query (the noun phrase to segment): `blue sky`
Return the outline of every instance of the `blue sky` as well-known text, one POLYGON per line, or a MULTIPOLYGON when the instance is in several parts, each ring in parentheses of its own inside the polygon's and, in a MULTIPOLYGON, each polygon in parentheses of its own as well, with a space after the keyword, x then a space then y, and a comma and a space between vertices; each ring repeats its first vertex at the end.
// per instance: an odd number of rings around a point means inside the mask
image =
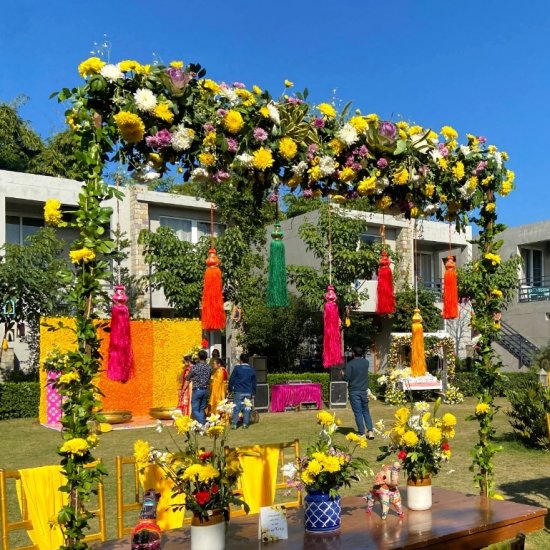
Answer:
POLYGON ((466 132, 481 135, 510 154, 509 167, 516 172, 517 190, 499 203, 500 220, 509 225, 518 225, 550 218, 548 211, 550 162, 546 133, 550 125, 550 3, 546 0, 515 1, 471 0, 448 2, 437 0, 378 0, 266 2, 248 0, 110 1, 78 2, 22 0, 4 3, 0 25, 0 101, 11 101, 20 93, 31 98, 20 112, 44 138, 64 128, 64 108, 49 98, 50 92, 80 84, 77 66, 106 35, 111 44, 110 61, 115 62, 132 57, 145 64, 156 57, 167 63, 175 58, 202 64, 212 79, 261 85, 277 95, 282 91, 284 78, 294 81, 297 89, 308 88, 312 102, 326 100, 351 101, 364 112, 377 112, 381 117, 395 120, 400 118, 437 129, 446 124, 454 126, 463 137, 466 132))

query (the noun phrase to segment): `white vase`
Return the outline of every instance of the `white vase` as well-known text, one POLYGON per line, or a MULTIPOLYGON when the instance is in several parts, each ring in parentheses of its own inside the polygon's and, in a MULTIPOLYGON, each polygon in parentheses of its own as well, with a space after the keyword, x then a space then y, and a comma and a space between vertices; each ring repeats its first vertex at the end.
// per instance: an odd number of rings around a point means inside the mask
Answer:
POLYGON ((432 488, 430 476, 425 478, 419 478, 415 480, 411 479, 407 479, 407 507, 411 510, 427 510, 431 508, 432 504, 432 488))
POLYGON ((191 550, 225 550, 226 530, 226 524, 223 510, 215 510, 212 515, 207 518, 202 518, 194 514, 191 525, 191 550))

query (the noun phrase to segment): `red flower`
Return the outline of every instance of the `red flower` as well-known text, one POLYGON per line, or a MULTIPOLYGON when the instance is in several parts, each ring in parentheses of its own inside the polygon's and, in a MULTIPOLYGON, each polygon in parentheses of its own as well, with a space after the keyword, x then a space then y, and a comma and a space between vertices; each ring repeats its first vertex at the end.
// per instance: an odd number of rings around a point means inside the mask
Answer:
POLYGON ((219 488, 218 485, 214 484, 213 484, 211 488, 211 494, 213 495, 218 493, 219 492, 219 488))
POLYGON ((407 456, 407 452, 404 450, 400 450, 397 456, 397 458, 400 460, 404 460, 407 456))
POLYGON ((197 503, 201 506, 203 506, 209 501, 211 497, 210 492, 206 491, 202 491, 194 494, 195 499, 197 503))
POLYGON ((450 449, 450 445, 446 442, 445 442, 441 445, 441 449, 444 451, 449 451, 450 449))
POLYGON ((210 451, 206 452, 204 452, 199 455, 199 459, 204 461, 210 458, 212 454, 212 452, 210 451))

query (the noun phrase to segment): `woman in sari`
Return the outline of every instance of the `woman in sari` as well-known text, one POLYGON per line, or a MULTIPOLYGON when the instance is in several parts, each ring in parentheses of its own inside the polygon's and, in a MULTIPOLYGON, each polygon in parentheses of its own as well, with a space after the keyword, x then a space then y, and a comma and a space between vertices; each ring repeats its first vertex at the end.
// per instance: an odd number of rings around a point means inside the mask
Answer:
POLYGON ((224 362, 221 358, 213 358, 212 365, 213 371, 211 377, 210 391, 209 406, 210 414, 216 414, 218 403, 226 398, 227 392, 227 383, 228 374, 224 362))
POLYGON ((184 416, 189 416, 191 413, 191 404, 192 382, 186 379, 193 365, 192 356, 188 355, 183 358, 184 365, 182 375, 182 382, 178 400, 178 407, 184 416))

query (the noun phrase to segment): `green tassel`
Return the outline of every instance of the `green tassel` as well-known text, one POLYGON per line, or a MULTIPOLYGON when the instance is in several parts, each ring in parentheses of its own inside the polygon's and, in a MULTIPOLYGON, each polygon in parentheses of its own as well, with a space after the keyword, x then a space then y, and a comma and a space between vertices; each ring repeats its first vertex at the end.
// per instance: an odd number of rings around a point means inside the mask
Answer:
POLYGON ((268 275, 267 304, 270 307, 281 307, 288 306, 287 279, 286 273, 285 250, 285 246, 282 239, 283 235, 280 224, 276 222, 272 235, 272 240, 270 244, 270 249, 268 275))

